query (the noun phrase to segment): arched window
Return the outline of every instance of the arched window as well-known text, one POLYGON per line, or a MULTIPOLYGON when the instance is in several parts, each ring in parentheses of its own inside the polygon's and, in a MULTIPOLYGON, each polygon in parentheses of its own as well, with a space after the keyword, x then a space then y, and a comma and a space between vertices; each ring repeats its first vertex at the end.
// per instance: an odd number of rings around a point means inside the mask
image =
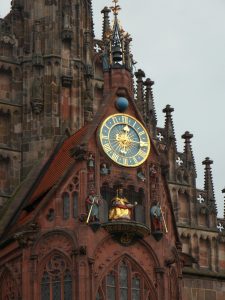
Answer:
POLYGON ((154 299, 150 297, 151 291, 148 283, 145 279, 144 275, 136 269, 136 267, 131 264, 127 259, 125 259, 113 266, 113 267, 102 281, 102 282, 99 288, 96 296, 96 300, 106 299, 109 300, 126 300, 130 299, 135 300, 139 300, 154 299))
POLYGON ((41 283, 41 291, 42 299, 46 300, 50 300, 50 278, 48 273, 46 272, 44 272, 41 283))
POLYGON ((120 299, 127 299, 128 297, 128 268, 124 262, 120 267, 119 272, 119 279, 120 295, 120 299))
POLYGON ((64 193, 63 196, 63 219, 65 220, 69 219, 70 215, 70 198, 68 193, 64 193))
POLYGON ((114 292, 116 292, 115 277, 114 272, 110 272, 107 276, 106 279, 106 283, 107 295, 107 299, 112 300, 116 299, 115 298, 116 293, 114 292))
POLYGON ((21 299, 20 295, 21 293, 21 287, 18 286, 15 280, 10 272, 6 270, 0 279, 0 299, 5 300, 17 299, 21 299))
POLYGON ((42 275, 41 282, 41 300, 72 300, 72 276, 69 267, 69 265, 62 255, 58 254, 54 254, 47 262, 44 267, 44 271, 42 275))
POLYGON ((132 300, 139 300, 141 295, 141 283, 140 279, 136 276, 135 275, 132 279, 132 300))
POLYGON ((76 190, 73 194, 73 216, 74 218, 78 218, 78 193, 76 190))

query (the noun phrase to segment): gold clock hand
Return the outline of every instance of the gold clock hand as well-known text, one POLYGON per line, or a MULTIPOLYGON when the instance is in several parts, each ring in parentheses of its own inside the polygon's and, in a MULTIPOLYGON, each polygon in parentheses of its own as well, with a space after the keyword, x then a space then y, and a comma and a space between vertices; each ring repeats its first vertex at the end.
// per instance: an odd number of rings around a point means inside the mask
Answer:
POLYGON ((140 142, 132 140, 130 141, 133 143, 141 144, 140 145, 140 147, 148 146, 148 143, 147 142, 139 141, 140 142))

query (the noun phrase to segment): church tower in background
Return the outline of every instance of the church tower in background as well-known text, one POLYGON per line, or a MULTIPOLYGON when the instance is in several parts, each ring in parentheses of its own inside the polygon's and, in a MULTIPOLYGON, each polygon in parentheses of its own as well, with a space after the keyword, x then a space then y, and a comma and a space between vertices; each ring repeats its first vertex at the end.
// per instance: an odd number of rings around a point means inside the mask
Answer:
POLYGON ((93 117, 93 101, 94 97, 93 78, 93 36, 92 6, 91 1, 73 1, 69 0, 63 1, 50 0, 36 1, 13 0, 10 14, 5 19, 1 19, 0 28, 1 41, 0 54, 0 80, 1 84, 0 105, 0 118, 1 122, 0 144, 1 170, 0 185, 1 193, 0 198, 1 205, 11 197, 20 183, 24 180, 34 165, 41 163, 44 157, 50 153, 66 132, 74 132, 80 128, 93 117))

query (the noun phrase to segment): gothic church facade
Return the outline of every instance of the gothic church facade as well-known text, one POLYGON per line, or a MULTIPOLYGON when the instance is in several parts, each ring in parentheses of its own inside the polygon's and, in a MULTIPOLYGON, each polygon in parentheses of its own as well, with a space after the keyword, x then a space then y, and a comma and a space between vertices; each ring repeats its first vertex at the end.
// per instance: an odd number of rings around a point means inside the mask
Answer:
POLYGON ((134 61, 130 48, 131 37, 123 29, 118 20, 119 6, 116 0, 112 8, 105 7, 102 11, 103 19, 103 32, 101 41, 94 38, 91 0, 13 0, 10 13, 0 21, 0 300, 11 299, 36 300, 82 300, 87 299, 100 300, 153 300, 221 300, 225 298, 225 219, 218 219, 211 168, 213 162, 207 157, 203 162, 205 169, 205 185, 203 190, 197 189, 195 163, 191 145, 192 133, 184 132, 184 150, 181 154, 177 149, 172 117, 173 109, 169 104, 165 108, 165 128, 158 128, 152 87, 155 83, 141 70, 134 72, 134 61), (110 13, 114 21, 111 25, 110 13))

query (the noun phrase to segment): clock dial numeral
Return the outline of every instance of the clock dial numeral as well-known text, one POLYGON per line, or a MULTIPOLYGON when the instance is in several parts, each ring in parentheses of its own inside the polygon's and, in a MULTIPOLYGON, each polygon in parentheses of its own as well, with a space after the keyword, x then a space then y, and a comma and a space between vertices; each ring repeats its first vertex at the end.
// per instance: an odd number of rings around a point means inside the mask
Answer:
POLYGON ((122 116, 122 122, 128 124, 128 117, 126 116, 122 116))
POLYGON ((107 152, 108 152, 112 150, 110 144, 108 143, 106 144, 104 144, 103 147, 106 153, 107 152))
POLYGON ((127 158, 122 158, 122 161, 123 165, 128 166, 129 165, 128 160, 127 158))
POLYGON ((104 151, 113 161, 120 165, 127 167, 135 167, 141 165, 147 158, 149 154, 150 148, 150 141, 147 132, 143 126, 139 121, 132 117, 128 115, 122 114, 117 114, 109 117, 104 121, 100 128, 100 141, 104 151))
POLYGON ((143 141, 140 141, 140 147, 147 147, 148 145, 148 143, 143 141))
POLYGON ((135 158, 137 157, 133 157, 134 164, 137 164, 138 162, 139 161, 135 158))
POLYGON ((143 158, 146 156, 146 152, 145 152, 142 150, 141 150, 137 153, 143 158))
POLYGON ((117 162, 119 158, 119 155, 115 153, 112 154, 112 159, 117 162))
POLYGON ((114 123, 115 124, 119 123, 119 121, 117 117, 113 117, 112 119, 114 123))

